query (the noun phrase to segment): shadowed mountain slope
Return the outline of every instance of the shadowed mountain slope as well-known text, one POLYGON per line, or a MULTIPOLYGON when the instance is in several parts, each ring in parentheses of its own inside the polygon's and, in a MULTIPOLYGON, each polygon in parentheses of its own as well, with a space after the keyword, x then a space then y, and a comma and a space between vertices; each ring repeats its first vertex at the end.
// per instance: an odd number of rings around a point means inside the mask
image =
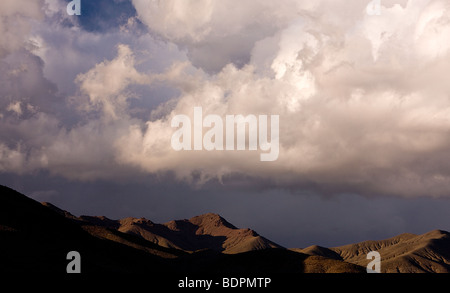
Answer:
POLYGON ((155 224, 149 220, 129 218, 120 220, 111 220, 105 217, 77 217, 49 203, 41 204, 7 187, 0 186, 0 273, 66 273, 66 267, 69 262, 66 258, 68 252, 77 251, 81 254, 82 273, 182 274, 191 273, 224 274, 240 273, 251 274, 284 274, 336 272, 357 273, 365 272, 362 267, 342 261, 321 256, 313 256, 284 249, 249 229, 238 229, 217 214, 207 214, 187 220, 173 221, 163 224, 155 224))
POLYGON ((169 267, 163 259, 150 253, 145 252, 117 242, 103 240, 90 234, 75 222, 55 211, 9 188, 0 185, 0 272, 56 272, 65 273, 68 262, 66 258, 69 251, 77 251, 81 254, 84 272, 137 272, 141 270, 149 270, 168 271, 169 267))

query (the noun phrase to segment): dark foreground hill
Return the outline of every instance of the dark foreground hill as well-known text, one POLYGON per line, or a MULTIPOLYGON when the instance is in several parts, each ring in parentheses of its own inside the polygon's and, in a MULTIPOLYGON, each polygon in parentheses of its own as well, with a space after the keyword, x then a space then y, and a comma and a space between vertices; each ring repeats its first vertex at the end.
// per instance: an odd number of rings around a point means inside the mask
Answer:
POLYGON ((0 273, 66 273, 66 267, 70 260, 66 259, 68 251, 76 251, 80 253, 83 273, 133 273, 138 274, 157 273, 178 274, 197 273, 220 274, 277 274, 320 273, 358 273, 366 271, 361 266, 325 256, 310 255, 285 249, 249 229, 238 229, 218 215, 210 214, 195 217, 189 220, 174 221, 164 224, 157 224, 145 219, 135 219, 111 220, 104 217, 76 217, 50 204, 41 204, 7 187, 0 186, 0 273))

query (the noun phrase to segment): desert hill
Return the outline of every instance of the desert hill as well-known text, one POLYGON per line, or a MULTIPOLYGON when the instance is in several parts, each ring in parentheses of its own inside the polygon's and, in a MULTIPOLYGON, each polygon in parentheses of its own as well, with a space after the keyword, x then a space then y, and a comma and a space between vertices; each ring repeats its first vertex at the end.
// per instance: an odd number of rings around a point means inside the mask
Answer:
POLYGON ((311 255, 324 256, 332 259, 341 260, 361 266, 366 267, 370 261, 365 258, 370 251, 376 251, 380 253, 381 257, 381 273, 450 273, 450 233, 444 231, 436 230, 422 235, 418 235, 405 233, 389 239, 377 241, 369 241, 332 248, 328 248, 313 246, 303 249, 295 249, 295 251, 311 255))
POLYGON ((436 230, 422 235, 404 234, 382 241, 366 241, 361 243, 333 248, 331 249, 340 255, 343 259, 349 262, 361 265, 364 263, 362 255, 366 251, 375 250, 379 252, 382 258, 382 272, 389 273, 450 273, 450 234, 444 231, 436 230))

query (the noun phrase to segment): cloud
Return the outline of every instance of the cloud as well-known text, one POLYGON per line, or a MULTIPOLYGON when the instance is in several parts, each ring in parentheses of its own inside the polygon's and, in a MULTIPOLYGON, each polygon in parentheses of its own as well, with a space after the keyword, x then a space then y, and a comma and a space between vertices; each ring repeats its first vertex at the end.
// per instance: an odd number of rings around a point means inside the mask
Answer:
POLYGON ((22 47, 24 42, 26 41, 26 37, 31 29, 31 20, 42 20, 44 15, 41 9, 45 1, 41 0, 36 1, 16 0, 6 0, 0 2, 0 35, 2 36, 0 42, 0 58, 22 47))
POLYGON ((19 116, 23 114, 22 113, 21 102, 17 101, 17 102, 10 103, 6 109, 8 111, 10 111, 15 113, 19 116))
POLYGON ((194 65, 198 66, 209 72, 217 72, 228 63, 233 63, 239 66, 243 66, 249 61, 251 49, 256 41, 271 35, 297 17, 303 5, 298 1, 290 0, 284 1, 283 5, 267 0, 261 1, 253 0, 242 2, 206 0, 192 1, 173 0, 167 1, 153 1, 133 0, 139 19, 153 32, 186 49, 194 65))
MULTIPOLYGON (((201 184, 211 181, 226 184, 241 183, 244 176, 248 185, 275 187, 328 194, 355 193, 367 195, 426 196, 447 196, 450 185, 450 168, 447 164, 450 122, 449 83, 444 79, 450 68, 448 39, 450 7, 445 0, 386 1, 379 17, 366 15, 367 1, 286 1, 281 5, 272 1, 247 1, 238 5, 232 1, 145 1, 133 0, 139 19, 148 27, 150 34, 157 34, 166 44, 160 42, 154 56, 143 52, 143 45, 154 42, 154 38, 124 30, 106 34, 78 31, 77 41, 96 40, 96 45, 107 39, 108 58, 95 56, 83 65, 86 69, 73 76, 77 90, 59 102, 59 107, 50 107, 41 94, 35 96, 36 88, 57 101, 58 95, 44 75, 46 65, 54 69, 52 76, 57 76, 56 61, 49 53, 28 51, 26 62, 17 62, 17 55, 11 54, 0 67, 2 78, 13 80, 29 74, 18 89, 13 87, 3 92, 9 98, 2 101, 1 150, 4 172, 21 172, 42 169, 73 179, 86 180, 128 178, 141 174, 172 173, 180 180, 201 184), (171 118, 181 114, 193 118, 194 106, 202 106, 204 115, 280 115, 280 153, 277 161, 268 163, 259 161, 260 151, 173 151, 170 141, 175 129, 171 127, 171 118), (174 46, 186 49, 186 54, 164 52, 174 46), (150 58, 156 61, 160 55, 169 60, 163 65, 156 62, 144 63, 150 58), (75 117, 71 124, 62 123, 66 114, 75 117), (168 87, 171 97, 157 100, 168 87), (113 36, 121 36, 111 49, 113 36), (142 110, 149 115, 134 115, 142 110)), ((37 29, 35 34, 53 51, 58 43, 43 29, 37 29)), ((75 56, 62 62, 69 66, 72 59, 81 64, 84 55, 75 49, 64 51, 63 56, 75 56)))
POLYGON ((90 105, 96 106, 101 105, 104 115, 117 120, 118 112, 123 110, 126 106, 126 102, 130 97, 130 93, 122 94, 129 84, 142 84, 149 83, 148 78, 135 70, 134 65, 134 57, 129 47, 122 45, 118 45, 118 56, 113 60, 109 62, 105 62, 98 64, 87 73, 79 75, 76 80, 80 85, 81 92, 88 94, 90 105))
MULTIPOLYGON (((382 17, 375 17, 365 14, 365 1, 354 7, 342 3, 334 4, 329 1, 320 1, 315 6, 290 2, 280 8, 269 9, 261 3, 244 4, 238 15, 230 17, 231 25, 219 16, 231 12, 230 8, 213 1, 195 2, 202 7, 197 18, 190 13, 191 6, 173 1, 144 8, 139 0, 134 2, 141 20, 170 41, 188 46, 193 66, 198 65, 198 59, 191 53, 199 46, 217 41, 216 37, 220 35, 227 40, 256 23, 254 15, 264 8, 272 22, 267 24, 262 16, 256 30, 263 32, 257 40, 250 41, 250 61, 243 67, 221 64, 219 73, 199 81, 192 90, 183 91, 171 113, 162 119, 147 123, 147 129, 134 127, 119 145, 121 152, 120 161, 134 164, 150 172, 161 170, 174 170, 183 178, 192 178, 193 174, 200 174, 201 180, 216 178, 222 180, 235 172, 268 179, 275 185, 297 188, 310 188, 326 193, 354 192, 369 194, 392 194, 406 196, 430 195, 446 196, 449 185, 448 169, 437 163, 450 143, 445 135, 448 130, 448 86, 442 77, 449 68, 449 50, 444 46, 447 34, 436 32, 444 32, 450 27, 447 18, 448 4, 444 1, 420 1, 416 3, 392 3, 382 8, 382 17), (213 153, 196 152, 176 153, 169 150, 167 141, 173 131, 168 123, 175 114, 183 113, 192 116, 192 106, 202 106, 205 112, 218 115, 260 113, 281 115, 281 136, 280 160, 270 165, 261 165, 251 153, 213 153), (434 77, 433 86, 428 86, 424 80, 430 80, 434 77), (151 19, 155 9, 163 13, 151 19), (424 27, 435 32, 430 38, 424 27), (274 15, 282 15, 284 21, 278 20, 274 15)), ((233 52, 219 51, 217 56, 205 56, 210 60, 219 59, 222 52, 233 61, 233 52)))

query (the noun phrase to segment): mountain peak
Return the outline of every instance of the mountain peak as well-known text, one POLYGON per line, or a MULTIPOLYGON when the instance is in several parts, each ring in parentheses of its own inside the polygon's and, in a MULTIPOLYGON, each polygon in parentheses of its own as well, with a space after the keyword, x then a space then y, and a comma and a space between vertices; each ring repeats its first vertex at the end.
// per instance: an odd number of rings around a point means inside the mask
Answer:
POLYGON ((342 258, 339 254, 332 250, 328 248, 319 246, 317 245, 312 245, 312 246, 302 249, 298 249, 294 251, 296 251, 310 255, 314 255, 326 257, 332 259, 338 260, 342 260, 342 258))
POLYGON ((128 218, 124 218, 120 220, 119 221, 121 225, 144 225, 151 226, 155 224, 152 221, 142 217, 143 218, 139 218, 129 217, 128 218))
POLYGON ((188 221, 197 226, 216 227, 225 227, 231 229, 239 229, 233 225, 226 220, 218 214, 212 213, 202 214, 204 215, 195 216, 188 221))

